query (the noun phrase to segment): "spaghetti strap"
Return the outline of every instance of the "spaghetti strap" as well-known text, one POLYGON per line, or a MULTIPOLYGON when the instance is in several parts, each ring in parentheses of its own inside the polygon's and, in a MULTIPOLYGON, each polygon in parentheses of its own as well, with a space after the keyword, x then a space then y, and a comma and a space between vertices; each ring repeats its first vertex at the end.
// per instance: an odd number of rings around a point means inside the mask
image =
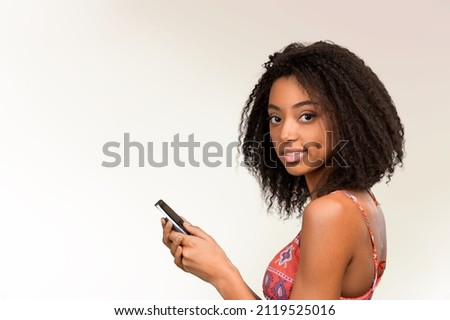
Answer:
MULTIPOLYGON (((295 276, 300 268, 300 247, 302 230, 301 229, 297 236, 282 249, 271 261, 265 272, 263 282, 263 294, 268 299, 287 299, 290 297, 295 280, 295 276)), ((383 274, 382 269, 384 269, 384 262, 378 263, 377 251, 371 226, 363 207, 353 195, 344 190, 338 190, 331 193, 339 192, 352 200, 358 207, 365 222, 371 239, 374 269, 373 274, 367 277, 372 276, 373 281, 370 287, 362 294, 358 296, 343 297, 341 292, 340 300, 364 300, 371 299, 375 289, 380 281, 383 274)), ((357 216, 358 213, 351 210, 350 215, 356 219, 362 219, 357 216)), ((366 248, 366 255, 370 253, 369 248, 366 248)), ((339 200, 346 201, 339 196, 339 200)), ((364 228, 361 224, 362 232, 364 232, 364 228)), ((371 257, 367 255, 367 260, 371 257)), ((367 242, 366 234, 365 239, 367 242)))
MULTIPOLYGON (((358 207, 363 216, 365 222, 372 240, 372 244, 374 245, 375 243, 373 235, 373 232, 366 212, 360 203, 354 195, 344 190, 338 190, 334 192, 338 192, 343 194, 352 200, 358 207)), ((376 200, 373 196, 372 199, 376 200)), ((378 204, 378 202, 374 202, 377 204, 378 204)))
MULTIPOLYGON (((378 276, 379 274, 379 269, 384 269, 384 261, 380 263, 378 260, 378 252, 376 248, 375 240, 372 228, 369 221, 368 216, 366 212, 360 203, 354 195, 344 190, 337 190, 333 192, 338 192, 343 194, 354 202, 358 207, 363 217, 369 233, 371 241, 373 252, 373 256, 375 268, 375 273, 373 282, 372 289, 374 289, 378 283, 380 279, 378 276)), ((377 206, 379 204, 374 195, 369 191, 368 192, 377 206)))
POLYGON ((379 202, 377 200, 375 196, 372 192, 373 191, 368 190, 368 192, 374 202, 376 206, 379 206, 379 202))

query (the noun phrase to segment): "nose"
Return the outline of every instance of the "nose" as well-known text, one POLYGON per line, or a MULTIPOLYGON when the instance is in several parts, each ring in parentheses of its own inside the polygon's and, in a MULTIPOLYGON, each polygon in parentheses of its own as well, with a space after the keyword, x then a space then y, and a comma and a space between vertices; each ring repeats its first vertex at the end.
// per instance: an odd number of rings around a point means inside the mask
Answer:
POLYGON ((281 125, 280 132, 280 138, 282 142, 295 141, 297 140, 299 136, 298 127, 296 121, 286 119, 281 125))

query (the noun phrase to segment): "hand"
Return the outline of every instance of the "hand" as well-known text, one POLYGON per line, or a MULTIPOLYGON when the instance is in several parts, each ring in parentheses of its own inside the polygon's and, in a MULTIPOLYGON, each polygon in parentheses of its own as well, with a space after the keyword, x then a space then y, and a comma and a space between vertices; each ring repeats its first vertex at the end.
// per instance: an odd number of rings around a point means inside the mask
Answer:
POLYGON ((224 279, 233 273, 239 273, 220 246, 216 243, 214 239, 198 227, 193 226, 189 223, 185 221, 184 226, 191 234, 190 236, 172 230, 172 222, 162 219, 163 231, 163 243, 170 249, 171 253, 174 257, 174 261, 177 266, 183 270, 190 273, 215 286, 224 279))
MULTIPOLYGON (((162 241, 170 250, 172 255, 175 257, 177 249, 181 251, 181 245, 180 247, 181 239, 182 238, 179 238, 175 235, 182 235, 182 234, 176 231, 172 230, 173 228, 173 224, 171 221, 167 220, 163 218, 162 217, 161 222, 163 229, 163 236, 162 241), (174 237, 177 241, 173 241, 174 237), (174 234, 170 237, 169 237, 172 233, 174 234)), ((178 264, 176 259, 174 259, 175 264, 179 267, 184 270, 182 266, 183 265, 178 264)))

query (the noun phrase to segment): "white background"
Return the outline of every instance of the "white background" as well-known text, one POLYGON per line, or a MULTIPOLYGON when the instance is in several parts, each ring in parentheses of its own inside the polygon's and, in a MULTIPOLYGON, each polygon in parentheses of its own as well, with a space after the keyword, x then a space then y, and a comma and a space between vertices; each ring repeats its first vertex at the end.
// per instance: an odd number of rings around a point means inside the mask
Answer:
MULTIPOLYGON (((388 230, 389 252, 387 270, 373 299, 450 299, 450 293, 450 207, 449 164, 450 72, 450 2, 445 0, 417 1, 189 1, 99 0, 63 1, 1 0, 0 8, 0 299, 220 299, 211 286, 175 268, 169 253, 161 243, 160 216, 153 204, 162 197, 179 213, 214 236, 238 267, 250 286, 260 295, 264 270, 275 253, 297 234, 300 224, 298 220, 284 221, 267 215, 256 182, 243 168, 231 167, 175 167, 172 156, 166 168, 138 167, 137 153, 132 154, 132 167, 104 168, 101 161, 112 161, 103 154, 102 147, 108 140, 123 143, 124 133, 129 131, 132 141, 152 142, 160 156, 162 141, 171 142, 178 132, 183 142, 193 133, 202 146, 209 141, 218 141, 224 146, 236 140, 241 109, 261 72, 268 55, 294 41, 331 40, 350 49, 362 57, 380 77, 393 97, 406 129, 406 156, 404 169, 397 171, 389 185, 382 183, 373 188, 385 212, 388 230)), ((196 160, 201 161, 201 148, 196 148, 196 160)))

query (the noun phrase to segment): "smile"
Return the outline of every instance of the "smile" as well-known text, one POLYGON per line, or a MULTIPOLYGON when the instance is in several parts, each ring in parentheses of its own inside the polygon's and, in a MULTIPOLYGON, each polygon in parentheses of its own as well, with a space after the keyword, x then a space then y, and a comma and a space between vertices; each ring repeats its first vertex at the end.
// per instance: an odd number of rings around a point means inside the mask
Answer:
POLYGON ((306 154, 307 151, 305 150, 284 150, 281 154, 281 158, 287 163, 298 162, 302 161, 302 160, 306 154))

